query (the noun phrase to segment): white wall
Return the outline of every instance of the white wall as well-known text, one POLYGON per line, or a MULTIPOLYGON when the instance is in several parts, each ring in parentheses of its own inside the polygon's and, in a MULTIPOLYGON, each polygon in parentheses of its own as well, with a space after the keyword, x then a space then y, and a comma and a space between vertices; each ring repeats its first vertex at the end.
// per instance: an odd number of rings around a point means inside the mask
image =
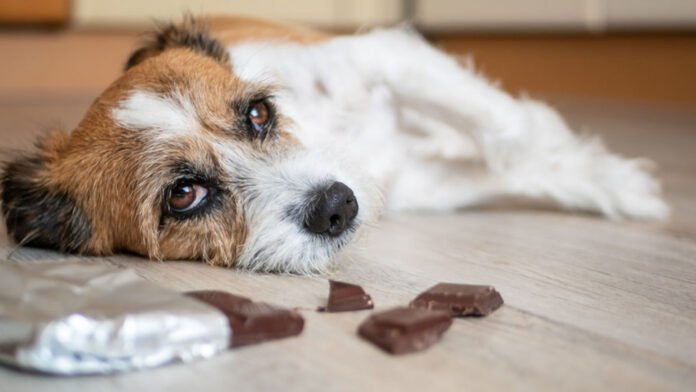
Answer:
POLYGON ((541 29, 562 30, 582 30, 668 28, 696 27, 696 0, 415 0, 415 19, 422 28, 439 30, 443 29, 498 30, 537 30, 541 29))
POLYGON ((73 0, 74 21, 77 26, 108 26, 143 25, 157 19, 166 20, 180 17, 184 12, 224 14, 229 13, 259 16, 272 19, 311 25, 353 29, 365 26, 392 24, 404 19, 408 3, 412 5, 414 21, 425 30, 537 30, 542 29, 579 31, 584 30, 660 28, 683 27, 696 28, 696 0, 284 0, 73 0))
POLYGON ((148 24, 155 20, 168 20, 181 17, 184 12, 215 14, 229 14, 252 15, 281 21, 302 23, 310 25, 354 28, 364 25, 373 25, 394 23, 400 20, 402 15, 401 0, 252 0, 73 0, 73 22, 79 27, 138 25, 148 24))

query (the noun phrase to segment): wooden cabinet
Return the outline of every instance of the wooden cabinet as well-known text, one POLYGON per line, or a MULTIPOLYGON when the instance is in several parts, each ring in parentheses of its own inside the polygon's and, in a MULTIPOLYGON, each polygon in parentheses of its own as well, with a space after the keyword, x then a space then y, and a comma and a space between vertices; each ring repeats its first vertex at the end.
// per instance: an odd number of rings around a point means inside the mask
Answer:
POLYGON ((26 24, 64 24, 69 21, 70 11, 70 0, 0 0, 0 23, 13 25, 26 24))

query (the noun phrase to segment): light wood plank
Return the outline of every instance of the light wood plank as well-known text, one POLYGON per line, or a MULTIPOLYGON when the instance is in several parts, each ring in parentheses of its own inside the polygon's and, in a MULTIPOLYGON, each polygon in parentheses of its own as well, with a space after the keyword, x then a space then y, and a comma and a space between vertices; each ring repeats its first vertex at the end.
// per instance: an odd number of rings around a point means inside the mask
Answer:
MULTIPOLYGON (((668 199, 676 211, 669 223, 610 222, 593 217, 563 214, 551 211, 490 208, 439 215, 404 214, 384 217, 345 258, 332 277, 359 283, 373 296, 378 310, 406 303, 418 292, 441 280, 494 284, 504 296, 506 305, 488 318, 457 320, 441 342, 422 354, 392 358, 356 337, 357 325, 371 312, 320 314, 313 309, 325 301, 328 289, 326 278, 255 274, 185 262, 151 262, 131 255, 92 259, 29 248, 18 249, 11 258, 24 262, 47 262, 82 259, 86 262, 104 262, 135 269, 142 277, 175 290, 218 288, 290 307, 300 307, 308 323, 301 337, 236 350, 207 361, 109 377, 58 378, 27 374, 0 368, 0 391, 144 390, 310 390, 534 390, 692 390, 696 382, 696 222, 694 211, 696 161, 691 153, 696 141, 696 114, 684 110, 586 103, 558 102, 574 126, 585 126, 606 136, 610 147, 622 152, 651 156, 660 164, 668 199)), ((40 123, 58 118, 70 123, 77 120, 89 101, 87 96, 60 103, 49 97, 42 100, 0 100, 0 146, 25 147, 40 129, 40 123)), ((2 227, 0 231, 0 259, 7 257, 12 247, 2 227)))

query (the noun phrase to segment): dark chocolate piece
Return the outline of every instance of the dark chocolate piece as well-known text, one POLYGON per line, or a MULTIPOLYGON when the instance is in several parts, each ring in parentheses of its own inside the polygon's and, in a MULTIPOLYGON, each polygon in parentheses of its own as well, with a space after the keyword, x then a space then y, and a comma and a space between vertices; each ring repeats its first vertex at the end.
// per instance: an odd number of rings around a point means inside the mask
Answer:
POLYGON ((415 308, 421 308, 435 310, 445 310, 450 311, 453 317, 462 316, 485 316, 491 313, 497 309, 504 303, 501 295, 497 292, 493 286, 444 283, 439 283, 419 295, 410 303, 410 307, 415 308))
POLYGON ((228 319, 231 331, 230 342, 230 347, 236 347, 258 343, 265 341, 299 335, 303 329, 304 320, 296 311, 280 308, 261 302, 254 302, 247 298, 230 294, 222 291, 207 290, 184 293, 214 307, 223 312, 228 319))
POLYGON ((360 286, 339 281, 329 280, 330 286, 330 292, 328 302, 326 307, 320 307, 318 311, 334 312, 351 311, 367 309, 372 309, 374 306, 371 298, 360 286))
POLYGON ((232 312, 235 307, 242 303, 248 303, 252 302, 249 298, 241 296, 234 295, 227 292, 216 290, 202 290, 198 291, 192 291, 184 293, 186 295, 197 299, 217 308, 223 312, 223 313, 232 312))
POLYGON ((439 340, 441 336, 452 324, 452 319, 449 313, 444 311, 433 311, 416 308, 400 307, 372 315, 360 325, 358 332, 360 336, 388 352, 395 355, 409 353, 423 350, 429 347, 439 340))

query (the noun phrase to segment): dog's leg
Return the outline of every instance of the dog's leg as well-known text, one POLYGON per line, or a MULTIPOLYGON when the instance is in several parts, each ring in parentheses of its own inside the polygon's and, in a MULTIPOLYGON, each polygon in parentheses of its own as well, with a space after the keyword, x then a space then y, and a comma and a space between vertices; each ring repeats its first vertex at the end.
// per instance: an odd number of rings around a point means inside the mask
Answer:
MULTIPOLYGON (((478 159, 488 172, 472 177, 470 171, 462 171, 463 175, 453 175, 450 165, 439 165, 426 158, 406 165, 392 187, 388 200, 392 208, 454 208, 475 204, 499 196, 520 196, 551 200, 567 208, 600 212, 612 218, 664 218, 669 210, 660 197, 660 185, 648 172, 644 161, 626 159, 607 152, 598 141, 575 136, 556 112, 545 104, 526 99, 515 99, 442 52, 432 47, 416 35, 402 30, 380 30, 365 35, 337 40, 366 80, 386 84, 404 106, 420 110, 425 119, 439 118, 462 133, 464 145, 467 139, 477 147, 478 159), (421 170, 424 166, 440 168, 441 174, 429 175, 421 170), (421 196, 417 197, 416 189, 420 190, 421 196)), ((428 125, 422 128, 428 134, 428 125)))

